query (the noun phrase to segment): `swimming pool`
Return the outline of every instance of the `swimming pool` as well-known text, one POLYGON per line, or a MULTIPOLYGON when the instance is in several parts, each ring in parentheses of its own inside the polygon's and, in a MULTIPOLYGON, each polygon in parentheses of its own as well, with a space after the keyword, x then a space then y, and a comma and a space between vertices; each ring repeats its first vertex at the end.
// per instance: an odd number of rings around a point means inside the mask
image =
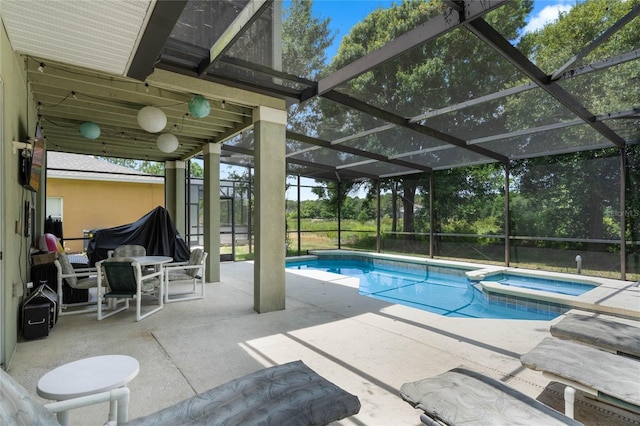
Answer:
MULTIPOLYGON (((299 270, 316 270, 359 278, 359 293, 389 302, 396 303, 451 317, 544 320, 550 320, 570 309, 567 305, 532 298, 526 295, 521 296, 489 293, 478 283, 469 279, 466 274, 473 269, 459 267, 416 264, 409 265, 394 261, 373 261, 369 259, 321 257, 299 261, 287 261, 287 268, 299 270)), ((483 279, 506 285, 548 292, 552 291, 562 294, 576 295, 595 287, 584 284, 506 274, 492 274, 483 279)))
POLYGON ((493 281, 504 285, 534 290, 544 291, 566 295, 577 296, 582 294, 597 287, 596 285, 580 282, 562 281, 554 279, 536 277, 505 273, 501 273, 485 277, 483 281, 493 281))

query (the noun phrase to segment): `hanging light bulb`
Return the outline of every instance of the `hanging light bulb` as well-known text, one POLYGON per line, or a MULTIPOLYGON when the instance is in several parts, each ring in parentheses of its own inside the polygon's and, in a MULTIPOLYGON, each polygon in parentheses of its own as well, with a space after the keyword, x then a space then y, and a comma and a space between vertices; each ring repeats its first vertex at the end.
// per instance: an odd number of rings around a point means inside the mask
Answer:
POLYGON ((137 120, 140 127, 148 132, 153 133, 157 133, 163 130, 167 123, 167 119, 165 113, 160 109, 156 107, 150 106, 146 106, 139 111, 137 115, 137 120))
POLYGON ((95 123, 87 121, 89 122, 83 122, 80 126, 80 132, 82 136, 88 139, 94 140, 98 138, 101 134, 101 130, 99 126, 95 123))
POLYGON ((179 146, 179 142, 176 136, 170 133, 165 133, 160 135, 157 139, 157 146, 161 151, 166 153, 170 153, 176 150, 179 146))
POLYGON ((189 102, 189 110, 192 115, 197 118, 203 118, 209 115, 211 109, 209 101, 201 95, 195 95, 189 102))

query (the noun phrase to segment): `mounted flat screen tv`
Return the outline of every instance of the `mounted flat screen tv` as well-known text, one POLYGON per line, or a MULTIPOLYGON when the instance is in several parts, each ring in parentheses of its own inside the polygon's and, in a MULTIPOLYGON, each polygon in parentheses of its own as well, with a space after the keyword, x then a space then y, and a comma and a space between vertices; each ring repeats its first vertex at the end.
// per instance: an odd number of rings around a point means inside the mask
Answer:
POLYGON ((39 123, 36 128, 35 139, 32 145, 31 153, 27 152, 22 152, 20 160, 20 182, 25 188, 38 193, 44 159, 44 141, 39 123))

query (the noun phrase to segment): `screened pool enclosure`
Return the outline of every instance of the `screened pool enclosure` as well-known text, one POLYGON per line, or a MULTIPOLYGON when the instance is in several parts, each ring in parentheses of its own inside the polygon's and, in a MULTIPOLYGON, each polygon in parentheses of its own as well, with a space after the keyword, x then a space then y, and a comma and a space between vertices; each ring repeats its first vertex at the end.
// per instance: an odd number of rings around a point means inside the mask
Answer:
MULTIPOLYGON (((334 58, 325 57, 322 30, 324 16, 306 15, 303 1, 158 1, 144 31, 149 37, 146 53, 138 49, 124 81, 104 89, 104 80, 65 63, 47 66, 47 72, 38 72, 39 58, 27 57, 27 76, 44 122, 49 149, 155 161, 187 160, 199 155, 204 144, 220 143, 222 163, 253 168, 255 147, 251 124, 251 105, 226 101, 224 93, 211 101, 214 115, 198 122, 184 118, 184 104, 192 95, 143 85, 152 70, 175 73, 287 101, 286 165, 289 178, 287 224, 289 254, 326 246, 488 261, 515 266, 575 270, 580 255, 583 273, 638 280, 640 269, 640 0, 577 0, 555 20, 534 30, 528 27, 534 7, 540 9, 550 2, 490 0, 403 1, 384 9, 375 9, 346 34, 334 58), (156 150, 155 140, 146 140, 134 120, 114 119, 115 109, 137 109, 166 98, 165 112, 181 142, 172 154, 156 150), (312 228, 296 202, 317 199, 297 192, 298 176, 324 184, 324 229, 312 228), (64 124, 77 119, 77 108, 104 129, 99 143, 91 144, 64 124), (355 218, 352 210, 355 196, 368 200, 355 218), (176 23, 168 35, 166 22, 176 23)), ((11 39, 13 21, 7 10, 30 2, 9 2, 2 15, 11 39)), ((246 210, 247 242, 251 239, 250 215, 246 210)), ((367 2, 353 1, 353 10, 366 7, 367 2)))
MULTIPOLYGON (((287 139, 287 166, 291 177, 286 200, 318 199, 298 192, 299 176, 315 178, 328 188, 324 201, 332 212, 314 227, 296 204, 288 204, 288 247, 291 255, 319 248, 344 248, 425 255, 575 272, 636 280, 640 278, 640 163, 638 143, 640 139, 640 33, 639 2, 579 2, 561 20, 523 38, 517 20, 523 17, 528 2, 443 2, 448 11, 427 7, 418 18, 399 6, 397 14, 414 20, 411 27, 389 30, 394 40, 376 51, 361 40, 369 29, 385 20, 385 11, 373 15, 342 45, 362 47, 333 58, 330 75, 312 82, 285 76, 279 89, 297 92, 304 102, 291 106, 287 139), (358 216, 368 227, 355 224, 349 198, 369 196, 358 216), (463 13, 468 21, 456 26, 450 14, 463 13)), ((254 143, 249 132, 224 142, 228 164, 247 164, 254 143)), ((275 72, 245 63, 247 74, 271 88, 275 72)), ((239 64, 230 60, 221 69, 239 64)))
MULTIPOLYGON (((511 167, 509 189, 505 191, 505 174, 502 166, 493 164, 466 167, 455 171, 438 171, 402 179, 385 179, 354 182, 313 182, 289 175, 287 191, 287 252, 290 256, 305 254, 311 250, 336 249, 362 250, 440 258, 550 270, 614 278, 620 278, 623 272, 620 266, 626 262, 626 280, 640 280, 640 254, 638 236, 637 210, 625 212, 629 236, 623 251, 620 238, 623 219, 618 206, 622 195, 615 190, 610 190, 611 181, 618 179, 622 160, 615 150, 598 152, 600 157, 584 158, 574 155, 545 158, 511 167), (452 194, 451 187, 466 187, 452 194), (312 191, 324 193, 321 199, 312 191)), ((227 260, 251 259, 253 239, 251 215, 251 184, 247 181, 225 182, 225 197, 221 197, 222 252, 227 260)), ((630 161, 638 162, 636 149, 630 161)), ((638 180, 629 179, 636 186, 638 180)))

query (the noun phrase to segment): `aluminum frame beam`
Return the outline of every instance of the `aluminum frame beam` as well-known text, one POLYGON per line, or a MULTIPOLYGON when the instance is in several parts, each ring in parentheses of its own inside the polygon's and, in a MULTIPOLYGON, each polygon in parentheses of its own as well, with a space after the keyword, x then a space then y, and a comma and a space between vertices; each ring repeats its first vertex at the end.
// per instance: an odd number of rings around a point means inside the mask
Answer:
POLYGON ((274 0, 251 0, 242 10, 241 12, 210 49, 208 60, 203 60, 198 67, 198 76, 205 75, 215 65, 216 61, 230 49, 262 14, 265 10, 273 4, 274 0))
POLYGON ((161 52, 188 1, 189 0, 175 0, 171 1, 157 1, 146 28, 127 71, 127 76, 138 80, 143 81, 152 73, 155 63, 161 52))

